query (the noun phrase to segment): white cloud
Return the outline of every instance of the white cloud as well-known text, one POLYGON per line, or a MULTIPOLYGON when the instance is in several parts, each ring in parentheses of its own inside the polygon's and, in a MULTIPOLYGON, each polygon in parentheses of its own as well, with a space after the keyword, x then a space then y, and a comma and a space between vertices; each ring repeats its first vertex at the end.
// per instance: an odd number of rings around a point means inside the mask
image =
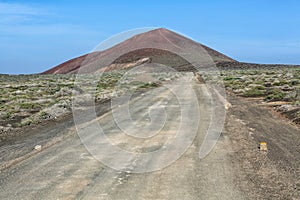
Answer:
MULTIPOLYGON (((74 34, 74 33, 83 35, 88 34, 94 34, 93 31, 88 30, 78 25, 74 25, 67 22, 64 22, 59 19, 59 15, 56 14, 44 7, 30 6, 26 4, 14 3, 0 3, 0 34, 3 38, 3 36, 29 36, 27 35, 38 36, 49 35, 74 34)), ((50 9, 53 10, 53 8, 50 9)))
POLYGON ((63 35, 70 34, 74 35, 74 34, 78 35, 83 34, 81 35, 88 34, 96 34, 96 32, 90 31, 82 28, 82 27, 74 25, 68 24, 50 23, 48 24, 30 24, 26 25, 8 26, 10 25, 2 26, 5 28, 1 31, 2 33, 0 34, 15 35, 21 35, 25 36, 32 35, 30 36, 55 35, 63 35))
POLYGON ((17 24, 28 22, 32 20, 31 17, 22 15, 3 15, 5 16, 0 15, 0 25, 4 25, 17 24))
POLYGON ((8 29, 12 26, 13 27, 26 24, 34 24, 44 19, 46 19, 50 17, 49 12, 48 12, 43 8, 39 7, 35 7, 24 4, 10 3, 1 3, 0 1, 0 27, 4 30, 8 29))
POLYGON ((1 3, 0 1, 0 15, 37 15, 41 14, 42 10, 38 8, 22 4, 16 3, 1 3))

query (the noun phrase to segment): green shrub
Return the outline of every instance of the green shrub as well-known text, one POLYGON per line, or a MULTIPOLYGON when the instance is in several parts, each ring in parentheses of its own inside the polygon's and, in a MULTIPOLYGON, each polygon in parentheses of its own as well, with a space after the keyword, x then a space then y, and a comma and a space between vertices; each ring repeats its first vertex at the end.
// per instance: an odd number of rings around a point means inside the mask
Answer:
POLYGON ((10 119, 12 114, 10 113, 5 113, 4 117, 3 115, 2 118, 3 120, 7 120, 10 119))
POLYGON ((291 79, 290 84, 294 86, 299 84, 300 82, 299 80, 292 80, 291 79))
POLYGON ((160 86, 156 83, 154 82, 148 82, 150 83, 146 83, 140 86, 140 88, 152 88, 160 86))
POLYGON ((271 101, 275 101, 284 100, 284 99, 286 95, 286 94, 282 92, 282 91, 278 89, 275 89, 268 92, 269 93, 266 97, 265 100, 271 101))
POLYGON ((33 109, 37 109, 41 108, 41 105, 40 105, 36 103, 21 103, 20 105, 20 109, 30 110, 33 109))
POLYGON ((265 86, 261 85, 257 86, 253 89, 261 90, 265 90, 267 88, 265 86))
POLYGON ((43 119, 45 119, 49 118, 49 114, 43 111, 40 113, 40 117, 43 119))
POLYGON ((19 124, 22 128, 24 126, 28 126, 34 123, 33 122, 33 121, 29 119, 23 121, 19 124))
POLYGON ((251 89, 244 92, 243 96, 248 97, 260 97, 265 96, 265 91, 261 90, 256 87, 255 88, 251 88, 251 89))
POLYGON ((288 81, 284 80, 279 80, 279 82, 277 82, 273 83, 273 86, 282 86, 288 84, 288 81))

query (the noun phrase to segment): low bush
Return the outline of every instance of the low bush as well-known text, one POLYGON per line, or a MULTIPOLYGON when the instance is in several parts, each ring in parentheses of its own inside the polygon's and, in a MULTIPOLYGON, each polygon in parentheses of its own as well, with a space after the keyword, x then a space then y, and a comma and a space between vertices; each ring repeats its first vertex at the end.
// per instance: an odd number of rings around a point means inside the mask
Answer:
POLYGON ((253 88, 249 89, 251 90, 246 90, 243 95, 243 96, 248 97, 260 97, 265 96, 265 91, 263 90, 258 89, 260 88, 255 87, 253 88))

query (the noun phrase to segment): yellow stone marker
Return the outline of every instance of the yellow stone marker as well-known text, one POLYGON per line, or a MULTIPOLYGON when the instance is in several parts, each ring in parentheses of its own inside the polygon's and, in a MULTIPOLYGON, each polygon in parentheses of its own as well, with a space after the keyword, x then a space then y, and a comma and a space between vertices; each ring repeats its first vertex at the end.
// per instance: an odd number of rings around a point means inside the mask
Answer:
POLYGON ((266 142, 260 142, 260 150, 263 151, 268 151, 267 144, 266 142))

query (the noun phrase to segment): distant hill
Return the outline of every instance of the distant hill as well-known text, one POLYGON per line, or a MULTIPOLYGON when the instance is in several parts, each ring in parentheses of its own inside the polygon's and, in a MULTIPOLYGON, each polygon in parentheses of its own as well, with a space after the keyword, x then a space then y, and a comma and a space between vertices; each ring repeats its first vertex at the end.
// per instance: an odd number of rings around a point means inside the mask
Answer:
MULTIPOLYGON (((119 52, 135 45, 136 43, 143 44, 146 46, 152 42, 155 42, 166 46, 170 44, 180 46, 180 44, 191 45, 195 45, 204 48, 211 57, 215 64, 219 65, 223 63, 237 63, 237 61, 223 54, 208 47, 183 36, 164 28, 160 28, 144 33, 135 36, 123 42, 104 51, 99 52, 95 52, 72 59, 42 73, 43 74, 70 74, 77 73, 82 64, 88 64, 85 62, 96 62, 100 61, 111 55, 115 52, 119 52)), ((186 60, 179 56, 171 52, 159 49, 149 48, 145 48, 143 49, 139 49, 125 54, 115 60, 108 66, 104 69, 99 69, 95 67, 89 71, 91 73, 97 71, 105 70, 107 71, 117 69, 122 69, 132 67, 146 62, 149 63, 158 63, 166 65, 180 71, 191 71, 191 65, 186 60)))

